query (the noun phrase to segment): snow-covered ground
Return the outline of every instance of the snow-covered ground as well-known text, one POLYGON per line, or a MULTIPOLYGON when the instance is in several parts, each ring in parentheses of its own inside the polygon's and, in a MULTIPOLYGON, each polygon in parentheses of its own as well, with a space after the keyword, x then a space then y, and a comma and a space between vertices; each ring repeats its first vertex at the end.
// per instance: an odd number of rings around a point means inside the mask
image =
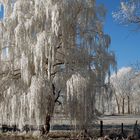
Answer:
MULTIPOLYGON (((140 124, 140 115, 115 115, 113 116, 109 115, 105 115, 107 116, 103 116, 99 117, 98 123, 100 123, 101 120, 103 120, 103 124, 106 125, 121 125, 121 123, 124 123, 124 125, 131 125, 135 124, 136 120, 138 121, 138 124, 140 124)), ((72 123, 69 119, 69 118, 62 116, 64 117, 60 116, 55 117, 57 116, 53 117, 52 121, 50 122, 54 125, 59 124, 64 125, 62 124, 69 125, 72 123)))
POLYGON ((103 120, 104 125, 121 125, 121 123, 124 123, 124 125, 131 125, 135 124, 136 120, 138 121, 138 124, 140 124, 140 115, 117 115, 115 116, 103 116, 99 117, 99 123, 101 119, 102 120, 103 120))

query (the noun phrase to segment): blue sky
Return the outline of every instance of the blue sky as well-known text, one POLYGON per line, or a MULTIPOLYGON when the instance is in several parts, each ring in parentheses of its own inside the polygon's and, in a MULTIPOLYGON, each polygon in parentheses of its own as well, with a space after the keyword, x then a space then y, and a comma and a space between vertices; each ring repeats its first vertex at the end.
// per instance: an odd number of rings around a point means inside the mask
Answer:
POLYGON ((120 0, 97 0, 97 3, 101 3, 104 4, 107 10, 106 20, 105 21, 104 32, 110 35, 111 37, 111 50, 114 50, 116 54, 118 66, 118 68, 129 66, 131 64, 136 63, 136 61, 139 61, 140 63, 140 29, 139 32, 137 32, 132 31, 132 29, 135 29, 130 26, 126 27, 127 26, 120 25, 115 21, 113 20, 112 16, 112 12, 117 10, 119 6, 120 2, 120 0))
POLYGON ((3 12, 4 8, 3 5, 0 4, 0 20, 2 18, 4 13, 3 12))
MULTIPOLYGON (((115 51, 118 65, 118 68, 125 67, 137 62, 138 60, 140 63, 140 45, 139 47, 140 41, 140 29, 139 32, 134 32, 131 27, 128 27, 120 25, 116 22, 113 20, 112 16, 112 12, 117 10, 119 6, 120 2, 120 0, 97 0, 97 3, 100 4, 104 4, 107 10, 106 20, 105 21, 104 32, 110 35, 111 37, 111 44, 110 49, 114 51, 115 51)), ((3 15, 3 7, 0 6, 0 19, 3 15)))

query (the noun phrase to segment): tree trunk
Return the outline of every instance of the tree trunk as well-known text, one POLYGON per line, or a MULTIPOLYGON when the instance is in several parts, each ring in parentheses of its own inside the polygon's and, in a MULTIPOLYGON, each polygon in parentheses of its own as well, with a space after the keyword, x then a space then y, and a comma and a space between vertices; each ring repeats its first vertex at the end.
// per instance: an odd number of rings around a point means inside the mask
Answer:
POLYGON ((120 107, 118 99, 116 93, 115 94, 116 100, 118 112, 119 115, 120 113, 120 107))
POLYGON ((130 98, 131 97, 127 96, 128 100, 128 114, 130 114, 130 98))
POLYGON ((131 103, 130 106, 130 113, 133 114, 133 108, 131 103))
POLYGON ((50 130, 50 119, 51 121, 50 116, 49 114, 46 115, 45 126, 45 134, 48 134, 50 130))
POLYGON ((124 104, 125 98, 123 96, 123 101, 122 110, 122 114, 124 114, 124 104))
POLYGON ((117 105, 118 109, 118 114, 120 114, 120 105, 119 104, 117 105))
POLYGON ((49 94, 47 98, 48 102, 47 101, 48 105, 47 103, 47 108, 46 108, 48 112, 45 119, 44 129, 41 129, 45 131, 44 132, 45 135, 49 133, 50 129, 50 125, 51 117, 53 114, 55 108, 55 104, 57 101, 60 105, 62 103, 57 99, 59 99, 61 90, 60 90, 57 92, 56 93, 55 86, 52 82, 51 85, 50 90, 51 94, 49 94))
POLYGON ((53 94, 52 95, 48 95, 47 99, 48 101, 46 106, 48 107, 46 109, 48 113, 47 112, 46 116, 44 124, 44 127, 45 135, 49 133, 50 127, 50 123, 51 117, 53 114, 55 106, 55 98, 53 94))
POLYGON ((45 119, 45 123, 43 127, 42 125, 40 132, 41 130, 41 135, 47 135, 49 133, 50 129, 50 121, 51 119, 49 114, 47 114, 45 119))

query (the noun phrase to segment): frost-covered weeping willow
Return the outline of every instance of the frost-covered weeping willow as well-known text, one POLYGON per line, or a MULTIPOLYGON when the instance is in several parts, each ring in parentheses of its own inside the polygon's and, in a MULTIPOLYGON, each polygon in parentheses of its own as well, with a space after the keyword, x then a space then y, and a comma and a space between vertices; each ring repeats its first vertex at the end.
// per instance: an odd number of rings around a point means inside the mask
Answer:
POLYGON ((70 107, 67 112, 73 113, 72 119, 76 119, 84 125, 87 121, 91 122, 92 116, 94 115, 95 103, 95 96, 100 90, 104 83, 105 77, 108 72, 110 65, 114 65, 115 63, 114 55, 108 51, 110 40, 109 36, 104 34, 102 30, 102 22, 100 21, 102 18, 103 12, 95 6, 95 0, 61 0, 61 2, 57 0, 2 0, 0 1, 4 6, 4 18, 0 25, 0 48, 1 52, 0 69, 0 100, 0 123, 13 124, 18 124, 20 128, 26 124, 40 125, 45 123, 45 118, 47 114, 53 115, 55 103, 59 96, 57 92, 67 87, 67 102, 70 107), (78 112, 80 112, 81 116, 78 116, 78 112))

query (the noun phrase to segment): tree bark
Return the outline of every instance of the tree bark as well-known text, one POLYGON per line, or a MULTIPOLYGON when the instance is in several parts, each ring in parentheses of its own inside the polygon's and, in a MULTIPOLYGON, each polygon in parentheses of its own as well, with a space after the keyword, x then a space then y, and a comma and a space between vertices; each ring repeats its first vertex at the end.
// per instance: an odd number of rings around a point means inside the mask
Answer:
POLYGON ((115 94, 116 100, 118 112, 119 115, 120 113, 120 107, 118 99, 116 93, 115 94))
POLYGON ((130 114, 130 98, 131 97, 127 96, 128 100, 128 114, 130 114))
POLYGON ((123 101, 122 110, 122 114, 124 114, 124 104, 125 98, 123 96, 123 101))
POLYGON ((118 105, 118 114, 120 114, 120 105, 118 103, 117 107, 118 105))
POLYGON ((55 106, 55 102, 56 103, 62 104, 61 103, 59 100, 61 90, 60 90, 57 92, 56 93, 55 86, 52 82, 50 89, 51 88, 53 89, 50 90, 51 92, 50 96, 49 94, 47 98, 48 99, 48 103, 47 108, 48 106, 47 110, 48 112, 46 116, 45 121, 44 129, 41 130, 43 130, 45 135, 47 135, 49 133, 50 129, 50 125, 51 117, 54 111, 55 106))
POLYGON ((48 134, 50 130, 50 116, 51 115, 47 114, 45 124, 45 134, 48 134))

